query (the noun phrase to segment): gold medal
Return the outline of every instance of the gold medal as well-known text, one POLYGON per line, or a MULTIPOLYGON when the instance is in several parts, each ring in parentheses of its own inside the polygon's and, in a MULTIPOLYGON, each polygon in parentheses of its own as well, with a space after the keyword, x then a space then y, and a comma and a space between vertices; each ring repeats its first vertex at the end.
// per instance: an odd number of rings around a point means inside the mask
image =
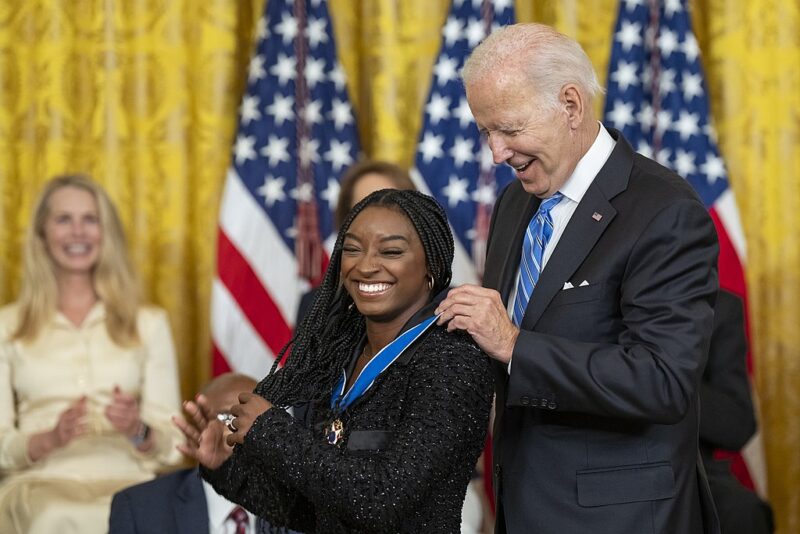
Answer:
POLYGON ((335 419, 330 425, 325 428, 325 437, 329 444, 333 445, 337 445, 342 436, 344 430, 342 421, 339 419, 335 419))

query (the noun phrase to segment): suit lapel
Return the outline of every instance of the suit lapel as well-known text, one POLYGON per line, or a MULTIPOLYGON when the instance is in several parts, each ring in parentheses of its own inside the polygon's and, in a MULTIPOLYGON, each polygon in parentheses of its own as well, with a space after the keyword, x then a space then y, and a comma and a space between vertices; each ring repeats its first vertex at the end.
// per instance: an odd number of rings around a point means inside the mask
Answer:
POLYGON ((199 532, 209 532, 207 504, 201 478, 198 472, 195 468, 186 475, 176 492, 176 497, 173 501, 173 509, 176 519, 175 523, 178 527, 177 534, 195 534, 199 532))
POLYGON ((633 150, 617 130, 609 129, 609 133, 618 142, 605 164, 592 182, 576 209, 540 277, 522 320, 521 328, 532 331, 552 299, 584 261, 617 213, 610 200, 626 189, 633 165, 633 150))
POLYGON ((613 207, 602 195, 594 183, 589 188, 571 218, 555 249, 542 272, 525 313, 521 327, 531 331, 554 296, 562 289, 564 282, 568 280, 585 259, 617 212, 613 207), (598 221, 595 213, 602 215, 598 221))

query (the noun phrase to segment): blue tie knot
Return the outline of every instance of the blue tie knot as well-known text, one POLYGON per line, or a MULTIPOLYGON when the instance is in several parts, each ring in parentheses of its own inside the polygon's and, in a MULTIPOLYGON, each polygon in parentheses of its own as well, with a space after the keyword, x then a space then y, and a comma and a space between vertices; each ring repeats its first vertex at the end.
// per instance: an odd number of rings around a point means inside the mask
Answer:
POLYGON ((559 203, 563 196, 563 193, 557 192, 550 197, 543 200, 540 205, 538 209, 538 213, 548 213, 559 203))

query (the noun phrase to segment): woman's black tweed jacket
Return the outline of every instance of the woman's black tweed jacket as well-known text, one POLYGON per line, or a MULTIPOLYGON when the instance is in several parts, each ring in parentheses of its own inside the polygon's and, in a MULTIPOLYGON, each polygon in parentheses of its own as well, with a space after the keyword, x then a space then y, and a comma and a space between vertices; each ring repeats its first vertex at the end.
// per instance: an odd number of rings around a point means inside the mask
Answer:
MULTIPOLYGON (((241 445, 237 446, 231 458, 216 470, 202 469, 203 475, 224 497, 241 504, 275 526, 287 526, 300 532, 337 533, 456 533, 460 531, 461 510, 466 488, 485 440, 493 388, 488 358, 465 333, 448 333, 444 327, 434 326, 396 361, 363 397, 350 406, 344 416, 344 441, 333 447, 323 437, 322 423, 329 420, 329 394, 322 400, 295 409, 295 419, 284 410, 272 408, 257 418, 241 445)), ((262 393, 263 381, 255 390, 262 393)))

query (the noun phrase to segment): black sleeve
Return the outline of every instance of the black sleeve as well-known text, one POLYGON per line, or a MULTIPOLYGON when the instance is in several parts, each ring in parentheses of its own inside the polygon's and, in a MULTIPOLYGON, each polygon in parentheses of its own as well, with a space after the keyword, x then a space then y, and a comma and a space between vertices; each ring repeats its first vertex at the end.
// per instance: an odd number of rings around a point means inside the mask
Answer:
POLYGON ((734 451, 741 449, 755 432, 756 424, 746 366, 747 342, 746 343, 743 304, 738 297, 726 291, 720 291, 715 309, 714 324, 707 365, 704 373, 700 391, 701 408, 700 439, 704 444, 717 448, 734 451))
MULTIPOLYGON (((363 455, 330 445, 283 410, 270 409, 256 420, 235 460, 267 471, 290 491, 301 494, 315 507, 321 502, 352 529, 397 531, 408 511, 423 501, 436 481, 445 480, 461 466, 476 460, 483 444, 491 401, 492 387, 488 358, 471 343, 463 342, 431 347, 414 358, 414 365, 408 368, 415 375, 404 395, 405 417, 395 426, 392 444, 385 454, 363 455)), ((239 491, 254 498, 263 491, 261 487, 251 488, 252 480, 239 485, 239 491)), ((465 485, 470 472, 465 467, 465 485)))
MULTIPOLYGON (((218 493, 233 502, 240 504, 253 513, 269 521, 273 527, 288 527, 301 532, 311 532, 314 528, 314 510, 308 501, 294 488, 287 484, 287 475, 281 465, 253 460, 245 453, 242 446, 236 446, 231 457, 216 470, 210 470, 200 465, 201 476, 211 484, 218 493)), ((275 375, 265 377, 256 387, 254 392, 269 399, 267 392, 270 384, 279 379, 284 370, 280 368, 275 375)), ((282 412, 289 417, 284 411, 277 408, 269 412, 282 412)), ((248 437, 254 432, 251 427, 248 437)))

